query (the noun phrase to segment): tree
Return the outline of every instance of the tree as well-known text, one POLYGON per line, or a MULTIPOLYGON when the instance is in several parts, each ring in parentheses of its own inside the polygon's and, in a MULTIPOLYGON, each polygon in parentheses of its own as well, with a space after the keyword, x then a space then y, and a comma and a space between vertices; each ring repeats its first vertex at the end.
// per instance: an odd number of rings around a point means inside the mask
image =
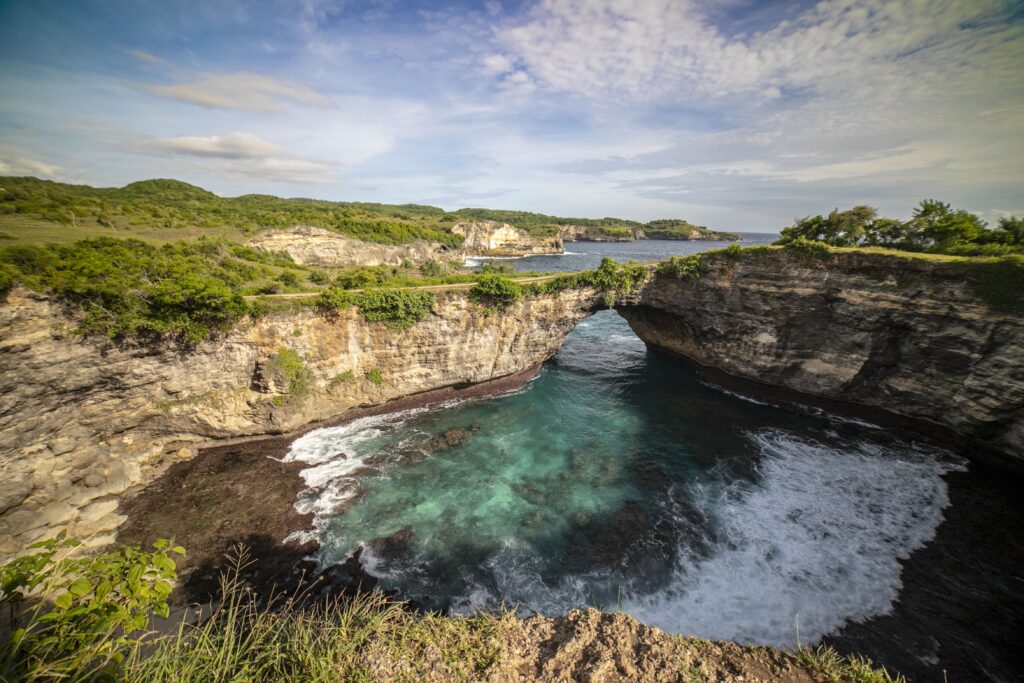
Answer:
POLYGON ((1024 245, 1024 218, 1018 218, 1015 216, 1005 217, 1000 219, 997 231, 1002 233, 1001 237, 1003 242, 1015 245, 1024 245))
POLYGON ((986 224, 973 214, 963 209, 952 210, 950 204, 927 198, 921 202, 914 212, 909 224, 912 233, 924 242, 941 250, 960 244, 979 241, 984 235, 986 224))

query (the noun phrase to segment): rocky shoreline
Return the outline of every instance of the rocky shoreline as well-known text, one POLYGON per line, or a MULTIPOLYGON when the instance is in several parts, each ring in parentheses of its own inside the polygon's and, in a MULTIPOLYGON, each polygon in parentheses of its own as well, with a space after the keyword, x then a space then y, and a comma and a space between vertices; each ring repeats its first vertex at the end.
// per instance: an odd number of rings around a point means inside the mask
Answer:
MULTIPOLYGON (((311 530, 312 515, 297 512, 294 505, 305 485, 298 473, 307 466, 302 463, 282 462, 293 440, 314 429, 341 425, 363 417, 492 396, 518 390, 540 372, 540 363, 526 370, 500 379, 464 387, 448 387, 402 398, 378 405, 352 409, 337 419, 315 423, 281 435, 229 439, 201 444, 197 456, 174 464, 158 478, 122 502, 119 511, 127 520, 117 534, 120 543, 146 545, 156 538, 171 538, 188 549, 188 554, 179 567, 180 582, 174 597, 181 603, 205 602, 217 593, 219 574, 226 568, 227 556, 239 543, 248 548, 257 561, 247 574, 247 580, 260 592, 292 590, 315 574, 315 563, 307 561, 319 547, 315 541, 289 540, 293 533, 311 530), (168 509, 179 511, 174 515, 166 515, 168 509)), ((361 571, 358 557, 323 574, 319 581, 330 584, 329 592, 341 593, 373 587, 376 581, 361 571)))

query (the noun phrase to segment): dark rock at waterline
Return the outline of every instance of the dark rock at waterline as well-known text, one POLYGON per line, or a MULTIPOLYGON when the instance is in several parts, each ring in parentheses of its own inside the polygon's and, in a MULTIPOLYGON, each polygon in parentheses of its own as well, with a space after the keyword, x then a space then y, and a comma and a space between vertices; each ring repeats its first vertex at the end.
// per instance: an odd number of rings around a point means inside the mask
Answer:
POLYGON ((562 571, 568 573, 578 573, 600 567, 604 568, 616 566, 624 559, 629 547, 652 529, 653 520, 638 501, 626 501, 622 508, 610 517, 598 518, 578 517, 568 548, 562 562, 562 571))
POLYGON ((394 563, 412 554, 412 547, 414 540, 414 535, 411 529, 406 528, 387 536, 374 539, 368 545, 373 552, 385 565, 394 563))
POLYGON ((483 426, 479 423, 475 423, 466 428, 453 428, 431 438, 420 448, 403 451, 401 455, 403 462, 417 462, 425 459, 428 455, 461 445, 466 442, 470 434, 477 432, 483 426))

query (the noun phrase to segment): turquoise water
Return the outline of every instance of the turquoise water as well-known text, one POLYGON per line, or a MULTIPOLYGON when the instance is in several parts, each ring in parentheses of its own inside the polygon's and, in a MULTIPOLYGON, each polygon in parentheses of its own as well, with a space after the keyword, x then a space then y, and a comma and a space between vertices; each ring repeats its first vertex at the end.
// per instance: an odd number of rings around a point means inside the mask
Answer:
POLYGON ((383 585, 423 605, 463 614, 507 603, 527 612, 560 613, 584 605, 621 609, 672 632, 779 645, 812 642, 848 622, 887 612, 901 589, 900 561, 933 537, 949 499, 944 474, 962 465, 952 456, 864 423, 759 404, 705 385, 677 360, 648 352, 616 313, 607 310, 582 322, 536 379, 514 394, 423 411, 366 418, 343 426, 314 431, 295 441, 289 457, 310 464, 303 474, 309 485, 298 507, 315 512, 323 564, 340 562, 354 552, 383 585), (437 448, 445 433, 454 445, 437 448))

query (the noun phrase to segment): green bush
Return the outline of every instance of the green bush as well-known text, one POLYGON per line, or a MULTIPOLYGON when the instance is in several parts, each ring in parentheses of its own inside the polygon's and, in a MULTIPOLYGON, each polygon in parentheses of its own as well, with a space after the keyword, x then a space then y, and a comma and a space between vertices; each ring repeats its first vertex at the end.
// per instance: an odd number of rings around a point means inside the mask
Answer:
POLYGON ((424 262, 420 267, 421 274, 426 277, 440 277, 445 273, 446 269, 443 264, 431 259, 424 262))
POLYGON ((407 329, 431 313, 435 303, 435 298, 432 292, 397 289, 381 289, 368 291, 358 295, 354 301, 364 318, 370 322, 382 322, 395 329, 407 329))
POLYGON ((803 237, 798 237, 784 244, 784 248, 788 251, 809 257, 820 257, 827 256, 830 252, 829 245, 823 242, 814 240, 810 240, 803 237))
POLYGON ((476 285, 469 290, 470 300, 490 308, 506 308, 520 301, 524 294, 522 286, 500 275, 482 275, 476 285))
POLYGON ((296 287, 299 283, 299 278, 293 271, 285 271, 279 275, 276 279, 287 287, 296 287))
POLYGON ((299 398, 305 396, 312 387, 313 373, 308 369, 299 353, 291 349, 282 348, 273 356, 269 360, 266 367, 268 373, 278 379, 283 383, 290 398, 299 398))
POLYGON ((320 293, 315 301, 314 306, 324 312, 333 312, 341 310, 350 306, 353 304, 353 294, 341 288, 333 287, 320 293))
POLYGON ((692 254, 683 256, 674 256, 667 260, 659 264, 657 271, 660 276, 669 277, 682 280, 696 281, 707 272, 707 266, 699 254, 692 254))
POLYGON ((373 368, 365 374, 365 378, 372 383, 379 386, 384 384, 384 379, 381 372, 378 368, 373 368))
POLYGON ((734 261, 742 259, 745 250, 738 244, 730 244, 729 246, 715 253, 719 253, 734 261))
POLYGON ((0 608, 9 612, 13 620, 12 630, 0 653, 0 680, 102 680, 113 678, 122 662, 138 647, 135 635, 147 628, 151 614, 167 617, 170 613, 167 599, 176 578, 175 563, 170 554, 183 556, 186 550, 166 540, 157 540, 151 553, 135 547, 124 547, 107 554, 76 557, 73 553, 79 543, 65 538, 63 531, 57 538, 29 546, 34 551, 0 566, 0 608))
POLYGON ((226 263, 227 252, 219 242, 199 240, 191 243, 172 243, 158 247, 136 240, 121 240, 105 237, 59 246, 39 246, 17 245, 0 250, 0 260, 5 270, 17 272, 16 279, 30 288, 50 292, 78 308, 81 314, 83 331, 105 333, 112 337, 170 334, 189 341, 199 341, 215 330, 225 329, 247 312, 246 302, 236 290, 245 278, 236 265, 226 263))

